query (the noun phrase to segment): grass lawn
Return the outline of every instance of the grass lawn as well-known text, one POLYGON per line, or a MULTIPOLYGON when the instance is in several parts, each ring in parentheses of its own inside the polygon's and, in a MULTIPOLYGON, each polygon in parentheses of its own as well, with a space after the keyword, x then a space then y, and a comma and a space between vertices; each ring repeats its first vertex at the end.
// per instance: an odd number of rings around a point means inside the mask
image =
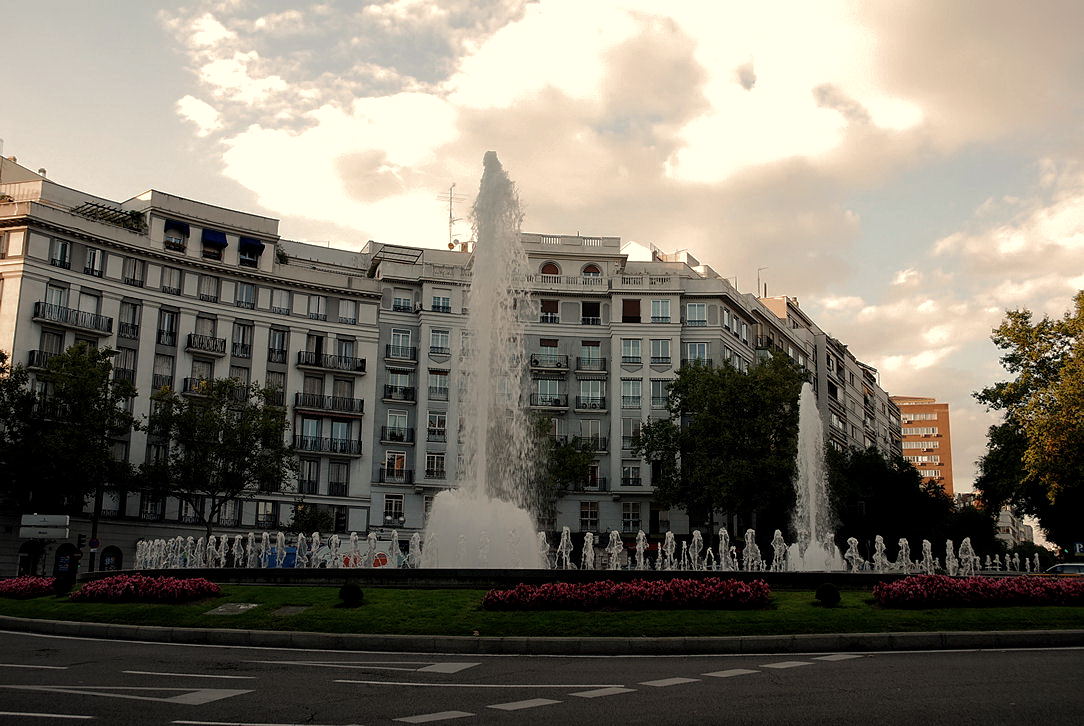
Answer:
POLYGON ((903 610, 882 609, 872 604, 869 591, 843 591, 841 603, 835 608, 820 608, 810 592, 775 591, 772 609, 753 611, 691 611, 685 610, 618 612, 487 612, 479 609, 483 590, 442 590, 366 589, 364 604, 354 610, 338 607, 337 587, 282 587, 226 585, 222 597, 186 605, 162 605, 75 603, 49 596, 30 600, 0 599, 0 614, 22 617, 150 625, 385 634, 424 634, 502 636, 706 636, 851 632, 904 632, 909 631, 1051 629, 1084 628, 1084 607, 1034 607, 903 610), (239 615, 211 616, 203 613, 227 602, 259 603, 259 607, 239 615), (303 614, 276 616, 271 612, 285 605, 309 606, 303 614))

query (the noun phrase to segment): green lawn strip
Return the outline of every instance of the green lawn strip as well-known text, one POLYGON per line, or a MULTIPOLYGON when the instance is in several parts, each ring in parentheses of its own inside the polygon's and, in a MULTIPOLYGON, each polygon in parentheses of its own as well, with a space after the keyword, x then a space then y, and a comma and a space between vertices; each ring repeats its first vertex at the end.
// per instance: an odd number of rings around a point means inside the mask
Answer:
POLYGON ((853 632, 906 632, 910 631, 1052 629, 1084 628, 1084 607, 949 608, 922 610, 885 610, 871 604, 869 591, 842 591, 842 601, 835 609, 817 606, 811 592, 776 591, 771 610, 739 611, 660 610, 611 612, 603 611, 489 612, 479 609, 482 590, 444 590, 366 589, 364 604, 354 610, 338 607, 337 587, 269 587, 224 585, 222 598, 184 605, 77 603, 51 597, 23 601, 0 599, 0 614, 24 617, 149 625, 386 634, 515 636, 619 636, 623 637, 748 635, 853 632), (239 615, 210 616, 203 613, 225 602, 259 603, 259 607, 239 615), (305 613, 289 616, 275 616, 271 612, 285 605, 309 606, 305 613))

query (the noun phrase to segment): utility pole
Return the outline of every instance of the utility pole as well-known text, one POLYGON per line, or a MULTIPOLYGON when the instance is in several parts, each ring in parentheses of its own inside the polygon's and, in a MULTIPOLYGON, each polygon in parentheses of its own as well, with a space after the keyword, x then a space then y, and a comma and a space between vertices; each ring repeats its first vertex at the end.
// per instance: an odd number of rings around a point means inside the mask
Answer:
POLYGON ((757 288, 756 293, 758 297, 762 296, 766 297, 766 289, 762 294, 761 285, 761 278, 760 274, 762 270, 769 269, 767 265, 762 267, 757 268, 757 288))
POLYGON ((447 193, 443 194, 438 197, 441 201, 447 201, 448 205, 448 243, 449 249, 454 249, 455 245, 454 240, 454 224, 463 219, 454 216, 454 202, 462 202, 466 200, 465 196, 454 192, 456 184, 452 182, 447 193))

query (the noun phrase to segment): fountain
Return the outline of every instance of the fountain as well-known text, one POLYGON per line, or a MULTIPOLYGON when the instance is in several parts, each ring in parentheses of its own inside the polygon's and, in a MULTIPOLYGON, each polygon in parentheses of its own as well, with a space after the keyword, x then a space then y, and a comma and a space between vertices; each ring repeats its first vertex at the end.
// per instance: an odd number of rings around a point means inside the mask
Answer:
POLYGON ((824 433, 812 386, 806 382, 802 387, 799 403, 799 430, 796 475, 794 483, 796 498, 793 524, 798 540, 790 546, 787 559, 789 569, 797 571, 843 570, 843 559, 832 541, 833 525, 827 491, 827 475, 824 463, 824 433))
POLYGON ((436 546, 422 551, 424 567, 542 567, 538 550, 513 554, 508 534, 513 530, 536 537, 534 523, 527 509, 534 503, 528 484, 532 448, 529 421, 521 403, 525 366, 524 327, 516 306, 529 297, 524 287, 528 272, 527 257, 520 243, 521 212, 514 186, 493 151, 486 153, 479 193, 472 210, 476 242, 468 301, 467 344, 462 352, 464 393, 460 400, 464 423, 462 485, 458 489, 442 492, 434 498, 426 536, 436 546), (480 547, 467 548, 461 559, 455 542, 461 533, 492 532, 483 563, 480 547))

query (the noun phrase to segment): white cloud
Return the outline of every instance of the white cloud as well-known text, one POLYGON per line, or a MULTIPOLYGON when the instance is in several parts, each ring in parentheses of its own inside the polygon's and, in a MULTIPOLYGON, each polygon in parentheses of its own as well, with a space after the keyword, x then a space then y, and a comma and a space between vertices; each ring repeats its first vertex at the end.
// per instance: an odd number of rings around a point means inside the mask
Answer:
POLYGON ((202 138, 223 127, 218 110, 206 102, 190 95, 186 95, 177 101, 177 111, 185 119, 195 124, 197 128, 197 135, 202 138))

